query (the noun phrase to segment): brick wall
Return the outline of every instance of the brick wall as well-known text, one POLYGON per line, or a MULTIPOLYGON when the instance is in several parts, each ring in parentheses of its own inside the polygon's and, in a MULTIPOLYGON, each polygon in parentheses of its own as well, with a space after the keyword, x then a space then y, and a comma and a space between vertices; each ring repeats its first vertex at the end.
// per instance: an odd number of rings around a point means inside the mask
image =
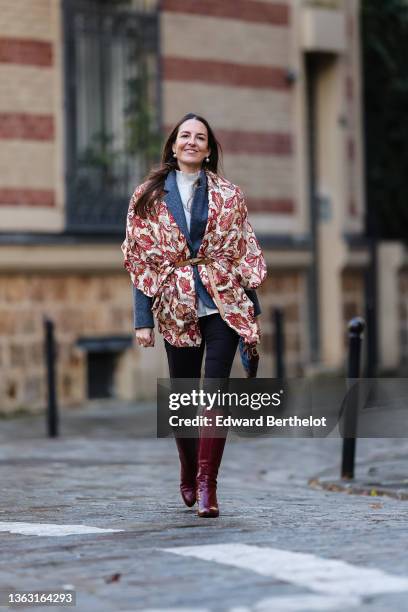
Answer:
POLYGON ((61 181, 59 161, 62 145, 60 139, 58 116, 62 93, 59 89, 61 44, 59 29, 59 0, 3 0, 0 15, 0 79, 3 85, 0 98, 0 216, 8 215, 8 228, 13 207, 27 208, 27 216, 32 214, 32 207, 48 209, 57 206, 57 183, 61 181))
POLYGON ((242 187, 247 197, 249 209, 256 213, 267 212, 291 216, 295 211, 293 107, 293 92, 286 78, 286 71, 290 60, 291 10, 288 2, 268 2, 256 0, 210 0, 204 3, 193 0, 165 0, 162 4, 163 102, 164 110, 164 124, 167 131, 187 112, 195 112, 207 118, 214 129, 224 151, 224 163, 222 171, 228 178, 242 187))

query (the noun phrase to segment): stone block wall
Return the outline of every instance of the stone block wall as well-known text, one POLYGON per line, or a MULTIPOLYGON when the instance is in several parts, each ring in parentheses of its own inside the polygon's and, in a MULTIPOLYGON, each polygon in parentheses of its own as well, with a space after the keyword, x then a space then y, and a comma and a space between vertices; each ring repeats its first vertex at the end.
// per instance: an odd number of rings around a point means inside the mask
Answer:
MULTIPOLYGON (((5 413, 18 410, 39 411, 46 406, 46 379, 43 318, 47 317, 54 320, 57 344, 57 372, 59 404, 70 408, 87 400, 87 366, 86 353, 75 345, 80 336, 133 335, 133 317, 129 282, 126 274, 35 274, 0 275, 0 365, 2 373, 0 385, 0 412, 5 413)), ((275 368, 272 352, 274 333, 271 317, 272 308, 278 306, 283 309, 285 318, 286 363, 289 376, 300 375, 307 358, 307 316, 305 310, 305 280, 302 273, 294 271, 270 274, 259 292, 262 310, 262 338, 260 349, 262 357, 259 376, 271 377, 275 368)), ((115 395, 127 399, 151 399, 155 397, 157 377, 168 377, 168 372, 163 340, 156 330, 156 345, 154 349, 144 349, 134 346, 118 357, 115 375, 115 395)), ((243 377, 242 368, 238 353, 231 376, 243 377)))
POLYGON ((0 99, 0 166, 2 170, 0 181, 0 221, 3 231, 58 231, 62 225, 63 173, 62 162, 63 100, 60 0, 3 0, 0 13, 0 81, 7 85, 2 88, 0 99))
MULTIPOLYGON (((133 335, 133 321, 130 286, 127 275, 110 273, 102 275, 88 274, 17 274, 0 276, 0 362, 2 374, 0 392, 0 412, 8 412, 20 409, 34 411, 42 409, 46 403, 46 374, 44 356, 44 340, 43 317, 48 317, 54 321, 58 351, 57 365, 58 395, 61 406, 70 406, 83 402, 87 396, 86 371, 86 354, 75 345, 80 336, 133 335)), ((118 360, 116 376, 116 394, 122 398, 142 397, 154 393, 157 366, 152 363, 152 356, 147 352, 142 355, 139 348, 128 349, 118 360), (151 381, 143 381, 145 367, 151 367, 151 381)))
MULTIPOLYGON (((261 358, 258 377, 274 377, 276 364, 274 351, 275 333, 272 317, 273 309, 277 307, 283 310, 284 320, 285 352, 285 362, 288 376, 301 376, 308 361, 309 348, 308 341, 308 323, 306 279, 303 271, 291 270, 280 271, 274 270, 269 272, 266 280, 257 292, 261 304, 262 314, 260 319, 262 333, 261 342, 259 347, 261 358)), ((242 377, 242 368, 237 355, 232 376, 242 377)))

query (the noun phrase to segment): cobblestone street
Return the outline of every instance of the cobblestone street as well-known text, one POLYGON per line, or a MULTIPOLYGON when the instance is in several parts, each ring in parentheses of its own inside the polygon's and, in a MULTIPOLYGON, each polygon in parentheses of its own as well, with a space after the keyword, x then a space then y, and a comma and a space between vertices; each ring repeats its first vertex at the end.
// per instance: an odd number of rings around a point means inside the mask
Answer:
MULTIPOLYGON (((406 610, 408 587, 408 556, 405 544, 407 503, 387 497, 373 497, 316 490, 308 486, 308 480, 340 462, 340 441, 335 439, 239 439, 232 436, 227 445, 219 481, 220 519, 200 519, 182 504, 178 494, 178 461, 173 439, 154 439, 155 412, 152 405, 131 406, 109 403, 63 414, 60 439, 45 439, 43 417, 27 417, 2 421, 0 458, 1 474, 1 589, 6 590, 38 590, 72 588, 77 591, 77 609, 82 611, 179 610, 245 612, 275 610, 318 610, 356 608, 363 610, 406 610), (68 535, 40 535, 9 533, 15 522, 33 525, 82 526, 121 531, 68 535), (329 574, 328 560, 339 562, 329 574), (288 575, 285 564, 293 569, 288 575)), ((376 440, 358 440, 358 461, 408 455, 406 440, 376 440)))

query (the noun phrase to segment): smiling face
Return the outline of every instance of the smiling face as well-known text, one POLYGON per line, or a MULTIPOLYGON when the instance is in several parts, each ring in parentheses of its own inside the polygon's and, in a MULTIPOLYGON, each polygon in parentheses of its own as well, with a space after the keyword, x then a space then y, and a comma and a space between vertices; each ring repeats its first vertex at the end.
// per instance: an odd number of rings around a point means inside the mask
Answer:
POLYGON ((176 139, 171 148, 176 155, 180 170, 184 172, 191 173, 198 171, 201 167, 203 160, 210 155, 210 150, 208 146, 208 134, 206 126, 202 122, 195 119, 190 119, 182 123, 178 131, 176 139))

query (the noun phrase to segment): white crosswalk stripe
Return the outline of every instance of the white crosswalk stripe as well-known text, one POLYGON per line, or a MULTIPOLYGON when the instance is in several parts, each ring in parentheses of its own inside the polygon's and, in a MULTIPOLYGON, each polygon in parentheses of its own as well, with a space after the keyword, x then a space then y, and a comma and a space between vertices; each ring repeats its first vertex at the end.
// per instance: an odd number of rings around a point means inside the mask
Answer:
POLYGON ((9 532, 14 534, 44 536, 62 536, 73 535, 96 534, 124 531, 119 529, 108 529, 76 524, 60 524, 40 523, 14 522, 10 521, 8 522, 0 522, 0 532, 9 532))
POLYGON ((300 553, 265 547, 236 543, 224 544, 182 547, 163 549, 167 552, 186 557, 192 557, 252 571, 263 576, 268 576, 319 593, 321 596, 299 596, 272 598, 261 601, 250 607, 256 612, 263 612, 272 608, 286 611, 335 609, 341 605, 350 607, 358 605, 365 596, 377 594, 408 591, 408 578, 388 574, 380 569, 360 567, 340 560, 323 558, 307 553, 300 553), (276 605, 279 599, 280 608, 276 605))
POLYGON ((299 595, 271 597, 261 600, 253 604, 249 607, 235 607, 229 608, 228 612, 321 612, 327 612, 331 610, 347 610, 360 605, 362 600, 358 597, 334 597, 316 594, 297 594, 299 595))

